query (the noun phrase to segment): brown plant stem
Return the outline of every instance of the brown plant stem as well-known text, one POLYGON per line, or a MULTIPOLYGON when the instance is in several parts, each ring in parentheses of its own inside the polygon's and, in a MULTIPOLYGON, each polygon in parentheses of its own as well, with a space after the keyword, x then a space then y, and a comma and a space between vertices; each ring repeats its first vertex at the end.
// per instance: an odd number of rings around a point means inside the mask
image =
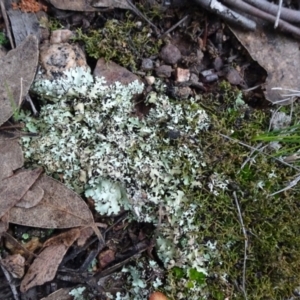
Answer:
MULTIPOLYGON (((246 2, 266 12, 275 16, 277 14, 278 10, 278 5, 269 2, 265 0, 244 0, 244 2, 246 2)), ((300 11, 293 10, 288 8, 282 7, 281 10, 281 19, 285 20, 289 22, 300 22, 300 11)))
MULTIPOLYGON (((239 9, 244 12, 251 15, 255 16, 273 23, 275 23, 276 19, 276 17, 265 12, 260 10, 259 9, 244 2, 240 0, 224 0, 222 1, 232 7, 239 9)), ((300 28, 297 27, 285 21, 281 20, 279 20, 278 25, 278 27, 281 31, 293 34, 295 36, 300 39, 300 28)))
POLYGON ((223 4, 216 0, 194 0, 195 2, 204 8, 218 15, 226 21, 249 30, 255 30, 256 28, 256 23, 252 20, 251 20, 236 12, 223 5, 223 4))

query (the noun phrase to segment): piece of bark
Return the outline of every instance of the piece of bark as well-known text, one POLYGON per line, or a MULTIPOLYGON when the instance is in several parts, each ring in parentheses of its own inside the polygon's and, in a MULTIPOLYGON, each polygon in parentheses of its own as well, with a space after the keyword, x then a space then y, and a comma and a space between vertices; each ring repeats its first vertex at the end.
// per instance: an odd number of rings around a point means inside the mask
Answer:
POLYGON ((9 9, 7 12, 11 25, 15 43, 16 46, 20 45, 26 38, 27 36, 32 35, 36 36, 36 37, 38 41, 40 40, 41 32, 38 19, 35 13, 25 13, 18 9, 17 10, 9 9))

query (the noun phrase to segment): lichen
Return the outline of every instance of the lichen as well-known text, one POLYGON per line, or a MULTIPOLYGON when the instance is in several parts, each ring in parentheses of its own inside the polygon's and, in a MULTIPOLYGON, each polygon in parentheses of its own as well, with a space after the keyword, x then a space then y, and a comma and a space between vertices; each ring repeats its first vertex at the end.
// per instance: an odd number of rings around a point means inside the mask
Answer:
MULTIPOLYGON (((245 297, 237 287, 242 283, 245 237, 243 233, 233 195, 236 194, 249 241, 247 252, 246 289, 249 299, 289 299, 300 281, 299 270, 300 266, 299 205, 299 192, 297 187, 271 197, 272 193, 279 190, 296 175, 296 170, 282 165, 268 156, 248 149, 246 145, 258 147, 254 138, 262 134, 269 126, 269 114, 264 110, 252 110, 245 102, 240 91, 222 81, 213 93, 184 100, 174 100, 167 97, 163 83, 158 83, 144 101, 148 112, 141 116, 131 99, 133 94, 144 89, 136 83, 126 87, 119 84, 108 87, 99 79, 83 87, 71 85, 70 90, 79 92, 69 94, 69 88, 60 95, 60 101, 42 104, 40 117, 36 119, 23 112, 23 118, 29 131, 40 132, 40 138, 23 138, 23 147, 28 163, 41 163, 52 176, 58 173, 70 187, 80 192, 86 191, 105 208, 106 194, 102 195, 105 186, 122 187, 127 194, 115 189, 113 205, 107 205, 107 215, 123 208, 129 209, 136 220, 153 222, 157 227, 156 250, 166 269, 163 287, 157 286, 171 299, 220 299, 245 297), (210 118, 201 107, 206 107, 210 118)), ((155 288, 143 271, 147 263, 144 259, 142 264, 127 272, 119 272, 114 276, 130 275, 126 288, 131 293, 117 294, 118 299, 132 299, 141 295, 140 299, 146 299, 149 292, 155 288), (136 287, 133 283, 131 272, 136 272, 136 287), (140 280, 147 283, 147 287, 143 288, 140 280), (138 295, 133 296, 139 283, 138 295)), ((57 92, 50 94, 46 83, 42 97, 57 97, 57 92)), ((295 105, 294 111, 299 117, 299 109, 295 105)))
POLYGON ((135 106, 132 100, 133 95, 142 92, 143 86, 137 82, 124 86, 119 83, 107 87, 103 79, 96 79, 94 83, 80 68, 66 72, 61 80, 50 81, 44 80, 35 83, 33 87, 41 96, 50 99, 60 99, 55 102, 43 105, 38 119, 24 114, 24 120, 29 131, 39 131, 40 135, 39 139, 23 138, 23 144, 26 159, 44 166, 49 174, 61 174, 66 184, 80 193, 85 191, 85 195, 93 198, 98 213, 109 215, 119 213, 121 208, 131 209, 136 220, 158 224, 160 207, 162 211, 163 220, 158 238, 158 252, 167 269, 178 265, 189 270, 195 270, 205 273, 205 265, 202 252, 192 242, 194 236, 193 231, 197 230, 194 217, 199 204, 193 204, 188 194, 202 186, 200 178, 203 161, 199 142, 202 132, 208 129, 209 119, 206 113, 192 97, 183 102, 171 100, 165 93, 165 86, 159 81, 156 89, 146 97, 145 104, 149 106, 149 113, 142 117, 135 114, 135 106))

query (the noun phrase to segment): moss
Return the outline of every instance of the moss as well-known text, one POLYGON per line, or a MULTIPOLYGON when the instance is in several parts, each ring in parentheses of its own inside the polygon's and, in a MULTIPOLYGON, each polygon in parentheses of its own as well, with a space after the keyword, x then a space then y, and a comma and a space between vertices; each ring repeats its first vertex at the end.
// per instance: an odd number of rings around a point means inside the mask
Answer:
POLYGON ((61 22, 57 19, 52 17, 41 17, 39 21, 39 24, 41 27, 49 29, 51 32, 59 29, 63 29, 64 27, 61 22))
POLYGON ((103 57, 107 60, 113 60, 117 63, 132 70, 137 70, 138 64, 142 58, 149 57, 158 53, 159 49, 162 44, 162 41, 152 37, 152 30, 149 25, 138 23, 130 13, 126 13, 126 17, 124 21, 113 19, 107 21, 103 29, 93 29, 89 30, 84 34, 81 29, 77 29, 77 36, 75 40, 83 42, 88 55, 96 59, 103 57))
MULTIPOLYGON (((222 133, 254 147, 253 137, 265 131, 268 126, 269 113, 261 110, 253 110, 246 106, 235 107, 235 101, 238 91, 233 88, 228 91, 228 87, 221 83, 217 94, 202 97, 202 105, 210 107, 213 128, 208 132, 202 134, 202 145, 207 167, 203 174, 202 181, 205 187, 210 180, 213 173, 221 174, 230 181, 228 188, 217 195, 206 192, 200 191, 193 194, 194 201, 202 204, 197 213, 199 231, 196 242, 199 246, 208 240, 217 241, 216 248, 218 255, 210 260, 209 267, 208 288, 213 299, 224 299, 230 296, 234 299, 243 299, 243 294, 236 288, 242 283, 242 278, 244 255, 244 238, 238 218, 238 213, 233 198, 233 191, 236 191, 246 228, 248 232, 249 243, 246 273, 246 286, 248 299, 282 299, 290 297, 300 279, 299 272, 300 263, 299 212, 299 191, 290 189, 286 194, 269 197, 269 194, 281 188, 284 182, 290 179, 296 173, 293 169, 285 167, 274 160, 260 154, 241 170, 241 165, 249 155, 249 149, 226 139, 218 133, 222 133), (220 95, 222 101, 210 101, 220 95), (251 112, 246 114, 247 109, 251 112)), ((179 281, 182 274, 178 269, 173 269, 169 276, 174 277, 170 281, 179 281)))
POLYGON ((8 44, 8 40, 3 32, 0 32, 0 45, 2 45, 3 46, 8 44))

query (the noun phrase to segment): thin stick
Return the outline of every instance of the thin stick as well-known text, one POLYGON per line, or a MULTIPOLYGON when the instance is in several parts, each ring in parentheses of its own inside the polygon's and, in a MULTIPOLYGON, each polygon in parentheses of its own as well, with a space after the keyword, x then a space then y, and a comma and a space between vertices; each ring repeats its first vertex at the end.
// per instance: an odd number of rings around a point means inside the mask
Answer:
POLYGON ((21 105, 23 100, 22 96, 23 92, 23 79, 21 76, 20 81, 20 85, 21 83, 20 90, 19 104, 19 108, 21 105))
POLYGON ((278 107, 272 115, 270 120, 269 125, 268 131, 271 131, 273 121, 275 117, 277 112, 282 108, 282 106, 278 106, 278 107))
POLYGON ((127 0, 128 5, 130 6, 133 12, 134 12, 140 17, 146 21, 149 25, 153 27, 157 35, 159 35, 159 33, 160 33, 158 28, 148 19, 144 16, 140 10, 133 4, 131 0, 127 0))
POLYGON ((163 38, 164 37, 179 26, 180 25, 190 16, 188 15, 185 16, 178 22, 165 32, 161 35, 157 37, 159 38, 163 38))
POLYGON ((274 28, 276 29, 278 25, 281 13, 282 7, 282 5, 283 1, 281 0, 279 0, 279 4, 278 11, 276 17, 276 22, 275 20, 274 28))
MULTIPOLYGON (((257 156, 259 154, 255 154, 253 158, 252 156, 256 151, 260 151, 260 152, 265 149, 268 145, 266 145, 262 146, 262 143, 260 143, 253 149, 252 149, 249 155, 242 165, 241 167, 241 171, 249 161, 257 156)), ((239 169, 238 174, 240 171, 239 169)))
POLYGON ((31 97, 30 97, 28 93, 25 97, 26 100, 30 105, 33 112, 34 117, 35 116, 38 116, 39 114, 32 101, 31 97))
POLYGON ((241 90, 244 92, 248 92, 256 89, 262 86, 260 85, 262 84, 258 85, 257 85, 253 87, 246 89, 241 90))
POLYGON ((269 195, 270 197, 285 191, 290 189, 295 186, 296 186, 300 179, 300 175, 299 175, 289 183, 288 184, 286 187, 280 190, 269 195))
POLYGON ((248 242, 248 238, 245 226, 243 220, 239 204, 236 194, 236 192, 233 192, 233 197, 234 195, 235 202, 238 212, 239 221, 241 225, 243 234, 244 236, 244 256, 243 267, 242 286, 242 291, 244 295, 244 298, 247 300, 247 295, 245 285, 246 287, 245 281, 246 283, 246 266, 247 256, 248 242))

